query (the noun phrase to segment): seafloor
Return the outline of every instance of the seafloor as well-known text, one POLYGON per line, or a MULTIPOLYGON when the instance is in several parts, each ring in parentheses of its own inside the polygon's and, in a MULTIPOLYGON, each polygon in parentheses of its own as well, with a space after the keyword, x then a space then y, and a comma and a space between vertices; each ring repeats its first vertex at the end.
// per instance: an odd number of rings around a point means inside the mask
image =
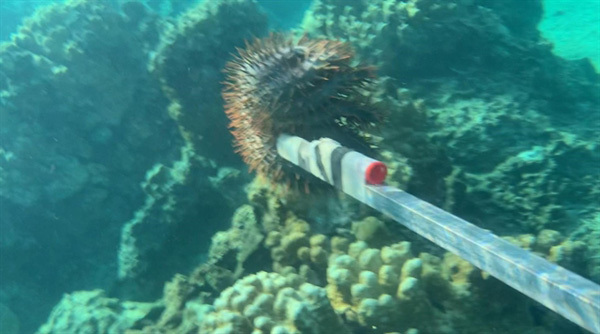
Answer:
MULTIPOLYGON (((114 2, 74 0, 39 8, 0 49, 0 256, 0 327, 2 333, 312 333, 578 333, 584 331, 454 255, 447 253, 378 213, 334 193, 284 192, 249 173, 233 150, 221 96, 224 64, 244 41, 285 25, 285 20, 274 22, 254 1, 212 0, 185 8, 182 1, 162 2, 169 8, 137 2, 114 2)), ((382 158, 392 168, 388 182, 594 281, 600 282, 600 159, 598 146, 600 79, 589 59, 567 60, 553 54, 553 46, 537 29, 543 14, 542 0, 315 0, 294 33, 351 42, 360 60, 378 66, 378 96, 390 115, 379 133, 374 133, 382 158)))

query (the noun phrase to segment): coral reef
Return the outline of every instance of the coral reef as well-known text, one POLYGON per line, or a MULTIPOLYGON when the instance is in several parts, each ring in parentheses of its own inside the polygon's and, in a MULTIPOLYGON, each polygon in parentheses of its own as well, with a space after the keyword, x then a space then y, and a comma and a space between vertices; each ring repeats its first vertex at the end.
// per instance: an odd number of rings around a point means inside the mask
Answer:
MULTIPOLYGON (((259 176, 252 183, 232 149, 220 92, 225 75, 220 71, 244 40, 267 35, 268 22, 256 2, 241 0, 204 1, 174 19, 153 13, 148 6, 167 13, 179 12, 186 2, 165 1, 165 9, 150 1, 123 1, 120 11, 103 2, 73 0, 41 9, 10 41, 0 45, 0 172, 2 284, 0 288, 0 325, 32 332, 60 291, 76 291, 91 286, 104 286, 107 290, 80 291, 65 295, 38 333, 100 332, 136 334, 173 333, 450 333, 583 333, 578 328, 456 256, 447 253, 355 201, 332 193, 291 193, 259 176)), ((598 171, 597 119, 589 115, 598 109, 600 79, 587 61, 566 61, 555 57, 536 28, 541 15, 541 1, 439 0, 315 0, 302 25, 308 37, 352 43, 357 61, 376 64, 381 79, 371 83, 369 95, 391 112, 380 136, 368 136, 390 168, 390 183, 493 231, 520 246, 596 281, 600 281, 600 215, 596 206, 600 187, 598 171)))
POLYGON ((284 273, 297 270, 307 281, 316 284, 323 284, 327 260, 329 253, 329 240, 325 235, 319 234, 312 235, 310 225, 305 221, 297 218, 290 212, 281 229, 269 231, 265 240, 265 247, 269 249, 273 263, 273 270, 280 273, 284 273))
POLYGON ((324 289, 308 283, 304 283, 298 275, 292 274, 285 276, 274 273, 260 272, 241 279, 232 286, 224 290, 214 303, 215 311, 208 314, 203 319, 201 331, 213 333, 290 333, 349 333, 331 308, 324 289))
POLYGON ((582 241, 587 245, 588 253, 585 258, 585 262, 587 263, 587 269, 590 278, 596 282, 600 282, 600 256, 597 255, 600 254, 600 214, 595 215, 585 219, 581 225, 570 237, 574 240, 578 240, 582 241))
POLYGON ((93 290, 91 291, 80 291, 69 294, 65 294, 56 307, 54 308, 47 321, 36 333, 41 334, 86 333, 123 333, 128 329, 140 325, 146 317, 158 311, 160 312, 161 306, 156 303, 151 303, 121 302, 114 298, 108 298, 102 290, 93 290))
MULTIPOLYGON (((361 1, 316 0, 313 4, 310 11, 305 17, 302 27, 312 35, 344 38, 356 46, 362 56, 370 59, 379 66, 382 73, 404 81, 410 81, 416 78, 430 78, 435 76, 451 74, 453 70, 461 70, 467 67, 477 66, 502 65, 500 58, 508 55, 516 58, 523 54, 519 37, 528 34, 523 33, 512 35, 503 23, 518 15, 497 15, 498 8, 509 9, 509 4, 495 5, 496 11, 482 3, 490 1, 453 1, 441 2, 433 0, 392 1, 388 0, 361 1), (457 52, 462 50, 469 50, 469 52, 457 52), (494 46, 491 51, 487 46, 494 46)), ((532 11, 541 14, 541 6, 537 3, 532 11)), ((535 14, 526 19, 530 22, 535 22, 535 14)), ((530 29, 535 29, 535 23, 530 24, 530 29)))
POLYGON ((182 275, 177 274, 172 280, 166 283, 164 288, 163 297, 159 302, 162 306, 160 310, 147 317, 144 322, 138 325, 127 328, 123 333, 130 334, 155 333, 197 333, 201 322, 205 314, 213 310, 212 306, 206 303, 208 293, 202 291, 203 287, 202 283, 182 275))
POLYGON ((584 164, 573 166, 572 161, 596 161, 600 158, 594 144, 582 135, 559 130, 551 125, 551 119, 534 109, 536 102, 519 102, 518 93, 483 98, 455 99, 449 94, 443 105, 438 102, 430 109, 431 119, 440 126, 430 134, 435 141, 446 142, 450 149, 462 148, 451 154, 457 174, 449 181, 453 188, 463 188, 454 194, 454 210, 485 221, 485 225, 502 234, 521 232, 535 233, 545 228, 557 229, 566 233, 572 231, 577 217, 585 217, 596 210, 592 205, 600 190, 600 185, 597 180, 597 171, 584 164), (495 152, 482 161, 474 162, 474 153, 495 152), (495 138, 505 138, 502 142, 495 138))
POLYGON ((204 2, 188 10, 174 22, 168 24, 160 37, 158 46, 150 61, 149 70, 155 74, 170 102, 167 109, 178 125, 186 144, 182 149, 181 160, 170 169, 160 165, 148 173, 144 190, 147 194, 146 203, 124 227, 119 257, 119 274, 124 284, 121 290, 134 296, 148 296, 148 291, 156 292, 161 284, 175 272, 189 270, 198 261, 197 254, 207 251, 208 239, 218 228, 220 222, 226 220, 233 210, 244 198, 242 188, 245 175, 238 172, 239 160, 228 157, 230 141, 226 139, 226 123, 223 118, 219 82, 223 78, 220 69, 231 52, 252 34, 259 35, 265 31, 266 21, 254 2, 234 0, 204 2), (205 235, 207 240, 194 239, 194 235, 205 235), (201 223, 197 217, 210 217, 201 223), (166 252, 172 255, 167 258, 159 255, 166 252), (150 278, 155 284, 142 283, 150 278))
POLYGON ((267 34, 267 25, 266 16, 261 12, 254 1, 234 0, 220 0, 218 1, 203 1, 185 12, 172 24, 167 27, 161 36, 159 45, 149 64, 151 70, 160 80, 162 88, 170 100, 169 113, 176 121, 184 138, 191 143, 197 153, 215 161, 220 165, 240 165, 239 159, 232 153, 230 136, 227 130, 227 118, 223 112, 223 102, 220 95, 222 86, 220 82, 224 80, 222 69, 236 47, 243 46, 245 40, 255 36, 262 36, 267 34))
POLYGON ((164 281, 177 272, 190 270, 198 263, 197 254, 207 253, 210 236, 218 230, 220 224, 228 218, 233 210, 232 205, 221 193, 222 188, 214 187, 215 181, 211 181, 206 175, 217 174, 216 168, 203 158, 195 155, 189 143, 181 148, 181 158, 170 167, 157 165, 147 172, 146 179, 141 185, 147 197, 144 205, 134 213, 134 217, 123 225, 118 257, 119 295, 135 299, 157 296, 164 281), (169 257, 162 256, 169 252, 169 257))
POLYGON ((246 190, 250 203, 254 206, 266 232, 280 229, 284 226, 288 211, 292 211, 298 218, 311 222, 311 229, 318 233, 330 234, 339 229, 347 229, 353 220, 360 219, 364 214, 373 213, 372 209, 348 196, 331 189, 313 187, 313 191, 307 196, 303 188, 296 188, 294 192, 284 185, 275 185, 270 181, 258 176, 247 186, 246 190))
POLYGON ((93 286, 108 286, 114 278, 115 248, 118 244, 120 226, 144 200, 138 186, 147 169, 154 164, 174 160, 181 142, 176 125, 164 111, 168 103, 155 79, 149 74, 145 65, 149 55, 156 46, 162 25, 160 20, 142 6, 132 5, 126 14, 121 14, 104 2, 78 0, 44 6, 28 19, 10 39, 0 44, 0 190, 2 233, 0 248, 3 284, 0 288, 1 301, 9 306, 20 318, 22 331, 32 333, 64 291, 93 286), (35 272, 22 269, 35 263, 35 272))
POLYGON ((235 277, 239 277, 244 271, 244 264, 253 253, 261 246, 264 236, 261 228, 258 224, 253 207, 249 205, 243 205, 235 211, 232 221, 232 226, 228 230, 216 233, 212 238, 209 255, 209 259, 219 259, 214 264, 230 269, 235 277))
POLYGON ((412 256, 409 242, 403 242, 384 247, 380 249, 370 248, 363 240, 349 244, 347 254, 338 254, 330 257, 327 272, 327 293, 336 312, 343 314, 348 321, 356 322, 365 327, 377 328, 385 332, 392 331, 404 331, 416 326, 427 332, 434 332, 434 314, 431 304, 426 300, 421 281, 422 261, 412 256))
POLYGON ((72 1, 67 4, 44 7, 33 17, 28 19, 11 41, 3 44, 1 49, 3 69, 1 79, 3 108, 2 117, 4 124, 2 134, 3 168, 7 174, 1 195, 9 201, 25 207, 43 203, 56 203, 69 198, 91 184, 96 185, 112 175, 102 168, 110 168, 128 175, 140 168, 133 165, 134 160, 141 166, 147 164, 144 147, 152 146, 155 152, 169 152, 168 143, 152 133, 172 134, 173 125, 163 113, 166 101, 144 67, 135 64, 144 63, 145 57, 157 43, 159 23, 150 13, 141 12, 133 19, 119 14, 101 4, 83 1, 72 1), (115 133, 124 133, 126 138, 117 138, 115 133), (119 56, 115 58, 114 49, 120 49, 119 56), (107 146, 112 147, 112 153, 105 153, 107 146), (134 30, 124 35, 123 30, 134 30))
MULTIPOLYGON (((387 233, 389 227, 373 216, 354 222, 354 232, 364 241, 338 235, 330 237, 312 232, 309 223, 298 218, 289 210, 280 230, 272 229, 261 243, 263 225, 250 205, 245 205, 236 210, 230 229, 213 237, 209 258, 187 277, 179 274, 165 285, 162 299, 153 304, 158 307, 125 329, 127 334, 160 333, 251 333, 255 331, 275 333, 331 332, 334 327, 341 332, 380 333, 388 332, 417 333, 476 333, 488 331, 491 327, 503 332, 520 332, 553 333, 547 328, 556 328, 564 332, 578 333, 578 329, 551 313, 542 310, 532 301, 453 254, 441 252, 441 258, 422 251, 417 257, 412 253, 422 247, 400 239, 397 234, 387 233), (272 266, 277 273, 260 272, 272 266)), ((536 236, 526 235, 506 238, 568 267, 577 266, 585 249, 583 243, 566 241, 557 231, 546 230, 536 236)))
POLYGON ((588 258, 594 257, 593 256, 586 242, 579 240, 572 240, 567 238, 557 231, 546 229, 541 231, 536 235, 529 234, 507 237, 504 238, 524 249, 529 250, 542 257, 563 267, 587 277, 595 277, 592 273, 594 267, 589 265, 588 258))

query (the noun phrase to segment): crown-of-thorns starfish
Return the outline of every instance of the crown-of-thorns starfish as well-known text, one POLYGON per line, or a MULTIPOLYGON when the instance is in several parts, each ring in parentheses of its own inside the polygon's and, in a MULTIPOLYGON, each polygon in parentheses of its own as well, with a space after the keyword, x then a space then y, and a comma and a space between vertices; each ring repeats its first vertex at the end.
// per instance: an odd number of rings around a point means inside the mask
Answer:
POLYGON ((313 40, 304 36, 299 39, 278 34, 272 34, 267 38, 255 40, 244 49, 238 49, 238 54, 225 67, 226 79, 223 94, 227 115, 231 121, 230 127, 235 139, 235 144, 245 163, 253 170, 277 180, 286 172, 282 167, 282 161, 277 155, 275 147, 277 136, 282 133, 297 135, 309 140, 326 136, 338 140, 343 137, 367 144, 360 133, 380 121, 381 112, 370 101, 372 81, 375 77, 373 68, 354 64, 354 53, 348 43, 331 40, 313 40))

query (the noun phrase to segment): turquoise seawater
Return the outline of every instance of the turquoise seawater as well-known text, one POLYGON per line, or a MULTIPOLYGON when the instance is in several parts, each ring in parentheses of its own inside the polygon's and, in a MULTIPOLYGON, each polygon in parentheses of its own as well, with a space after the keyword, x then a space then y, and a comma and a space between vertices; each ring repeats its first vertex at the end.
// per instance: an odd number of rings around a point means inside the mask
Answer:
POLYGON ((554 53, 566 59, 574 59, 589 58, 594 65, 597 71, 600 69, 600 23, 600 1, 591 0, 586 1, 544 0, 544 17, 538 26, 543 35, 554 44, 554 53))

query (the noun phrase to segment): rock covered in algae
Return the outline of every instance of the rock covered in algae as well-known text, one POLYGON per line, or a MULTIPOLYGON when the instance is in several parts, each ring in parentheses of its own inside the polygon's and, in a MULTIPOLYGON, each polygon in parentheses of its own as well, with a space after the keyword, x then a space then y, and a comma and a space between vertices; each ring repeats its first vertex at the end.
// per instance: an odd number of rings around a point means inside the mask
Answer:
POLYGON ((208 302, 208 294, 202 283, 194 278, 177 274, 173 279, 165 284, 162 299, 158 302, 162 307, 146 320, 127 329, 124 333, 129 334, 177 333, 196 333, 199 329, 200 323, 205 315, 212 310, 212 306, 208 302))
POLYGON ((128 329, 134 327, 148 316, 161 309, 160 304, 154 303, 121 302, 117 299, 107 297, 103 290, 94 290, 90 291, 80 291, 69 294, 65 294, 60 302, 55 306, 46 323, 40 327, 37 333, 42 334, 85 333, 123 333, 128 329))
POLYGON ((149 170, 142 185, 146 198, 144 205, 137 210, 131 219, 124 224, 121 231, 121 240, 118 255, 119 292, 124 296, 136 299, 151 295, 158 296, 163 283, 180 270, 188 270, 197 264, 197 254, 206 251, 212 233, 217 231, 219 225, 228 220, 233 209, 228 202, 217 189, 213 188, 207 175, 217 170, 204 159, 196 154, 189 143, 182 147, 180 160, 174 162, 170 167, 160 164, 149 170))
POLYGON ((155 54, 150 62, 150 70, 160 77, 163 90, 170 99, 169 114, 176 120, 184 137, 193 145, 194 149, 214 160, 230 164, 239 163, 232 150, 230 141, 223 138, 230 138, 227 129, 227 118, 223 111, 223 104, 221 96, 222 82, 224 78, 222 71, 225 64, 237 47, 243 47, 245 40, 267 34, 267 16, 259 10, 255 1, 235 0, 216 0, 201 2, 188 10, 164 30, 155 54))
POLYGON ((30 321, 21 323, 23 332, 33 332, 35 326, 43 321, 54 300, 60 298, 62 292, 76 286, 108 286, 114 278, 114 251, 119 229, 143 199, 139 186, 144 174, 153 164, 167 161, 175 157, 182 142, 175 123, 165 112, 168 102, 157 81, 147 70, 146 65, 149 55, 156 45, 162 20, 142 6, 133 7, 125 14, 104 1, 70 0, 58 2, 37 2, 38 10, 25 20, 11 38, 0 45, 0 200, 0 219, 10 233, 2 233, 0 251, 19 254, 3 267, 3 280, 14 282, 16 289, 9 288, 9 284, 0 285, 1 294, 19 294, 19 303, 10 306, 14 312, 30 321), (37 275, 24 275, 22 268, 36 262, 37 275), (47 249, 52 249, 54 256, 48 256, 47 249))
MULTIPOLYGON (((167 102, 158 85, 143 66, 152 48, 156 46, 161 21, 142 7, 137 19, 122 15, 105 3, 79 0, 42 7, 31 17, 27 19, 10 41, 1 43, 0 52, 2 67, 0 78, 3 106, 0 116, 7 131, 1 131, 3 156, 11 156, 10 160, 0 159, 3 168, 8 175, 0 193, 8 201, 27 207, 32 205, 61 202, 84 190, 82 197, 92 202, 88 206, 101 207, 96 203, 111 197, 106 193, 107 183, 135 186, 135 181, 154 161, 163 159, 171 152, 171 147, 164 137, 176 133, 176 128, 164 113, 167 102), (31 163, 31 157, 35 157, 36 163, 31 163)), ((112 187, 110 193, 114 193, 119 187, 112 187)))
POLYGON ((237 276, 241 275, 244 269, 244 264, 253 253, 259 248, 264 237, 256 218, 253 207, 249 205, 244 205, 235 210, 232 220, 232 226, 226 231, 217 232, 212 238, 209 253, 209 258, 214 259, 214 263, 229 269, 237 276))
POLYGON ((238 281, 231 287, 224 290, 214 303, 214 311, 205 316, 201 328, 201 332, 222 334, 265 333, 284 334, 299 333, 349 333, 331 307, 324 289, 308 283, 304 283, 301 277, 293 274, 286 276, 275 273, 260 272, 254 275, 250 275, 238 281))

